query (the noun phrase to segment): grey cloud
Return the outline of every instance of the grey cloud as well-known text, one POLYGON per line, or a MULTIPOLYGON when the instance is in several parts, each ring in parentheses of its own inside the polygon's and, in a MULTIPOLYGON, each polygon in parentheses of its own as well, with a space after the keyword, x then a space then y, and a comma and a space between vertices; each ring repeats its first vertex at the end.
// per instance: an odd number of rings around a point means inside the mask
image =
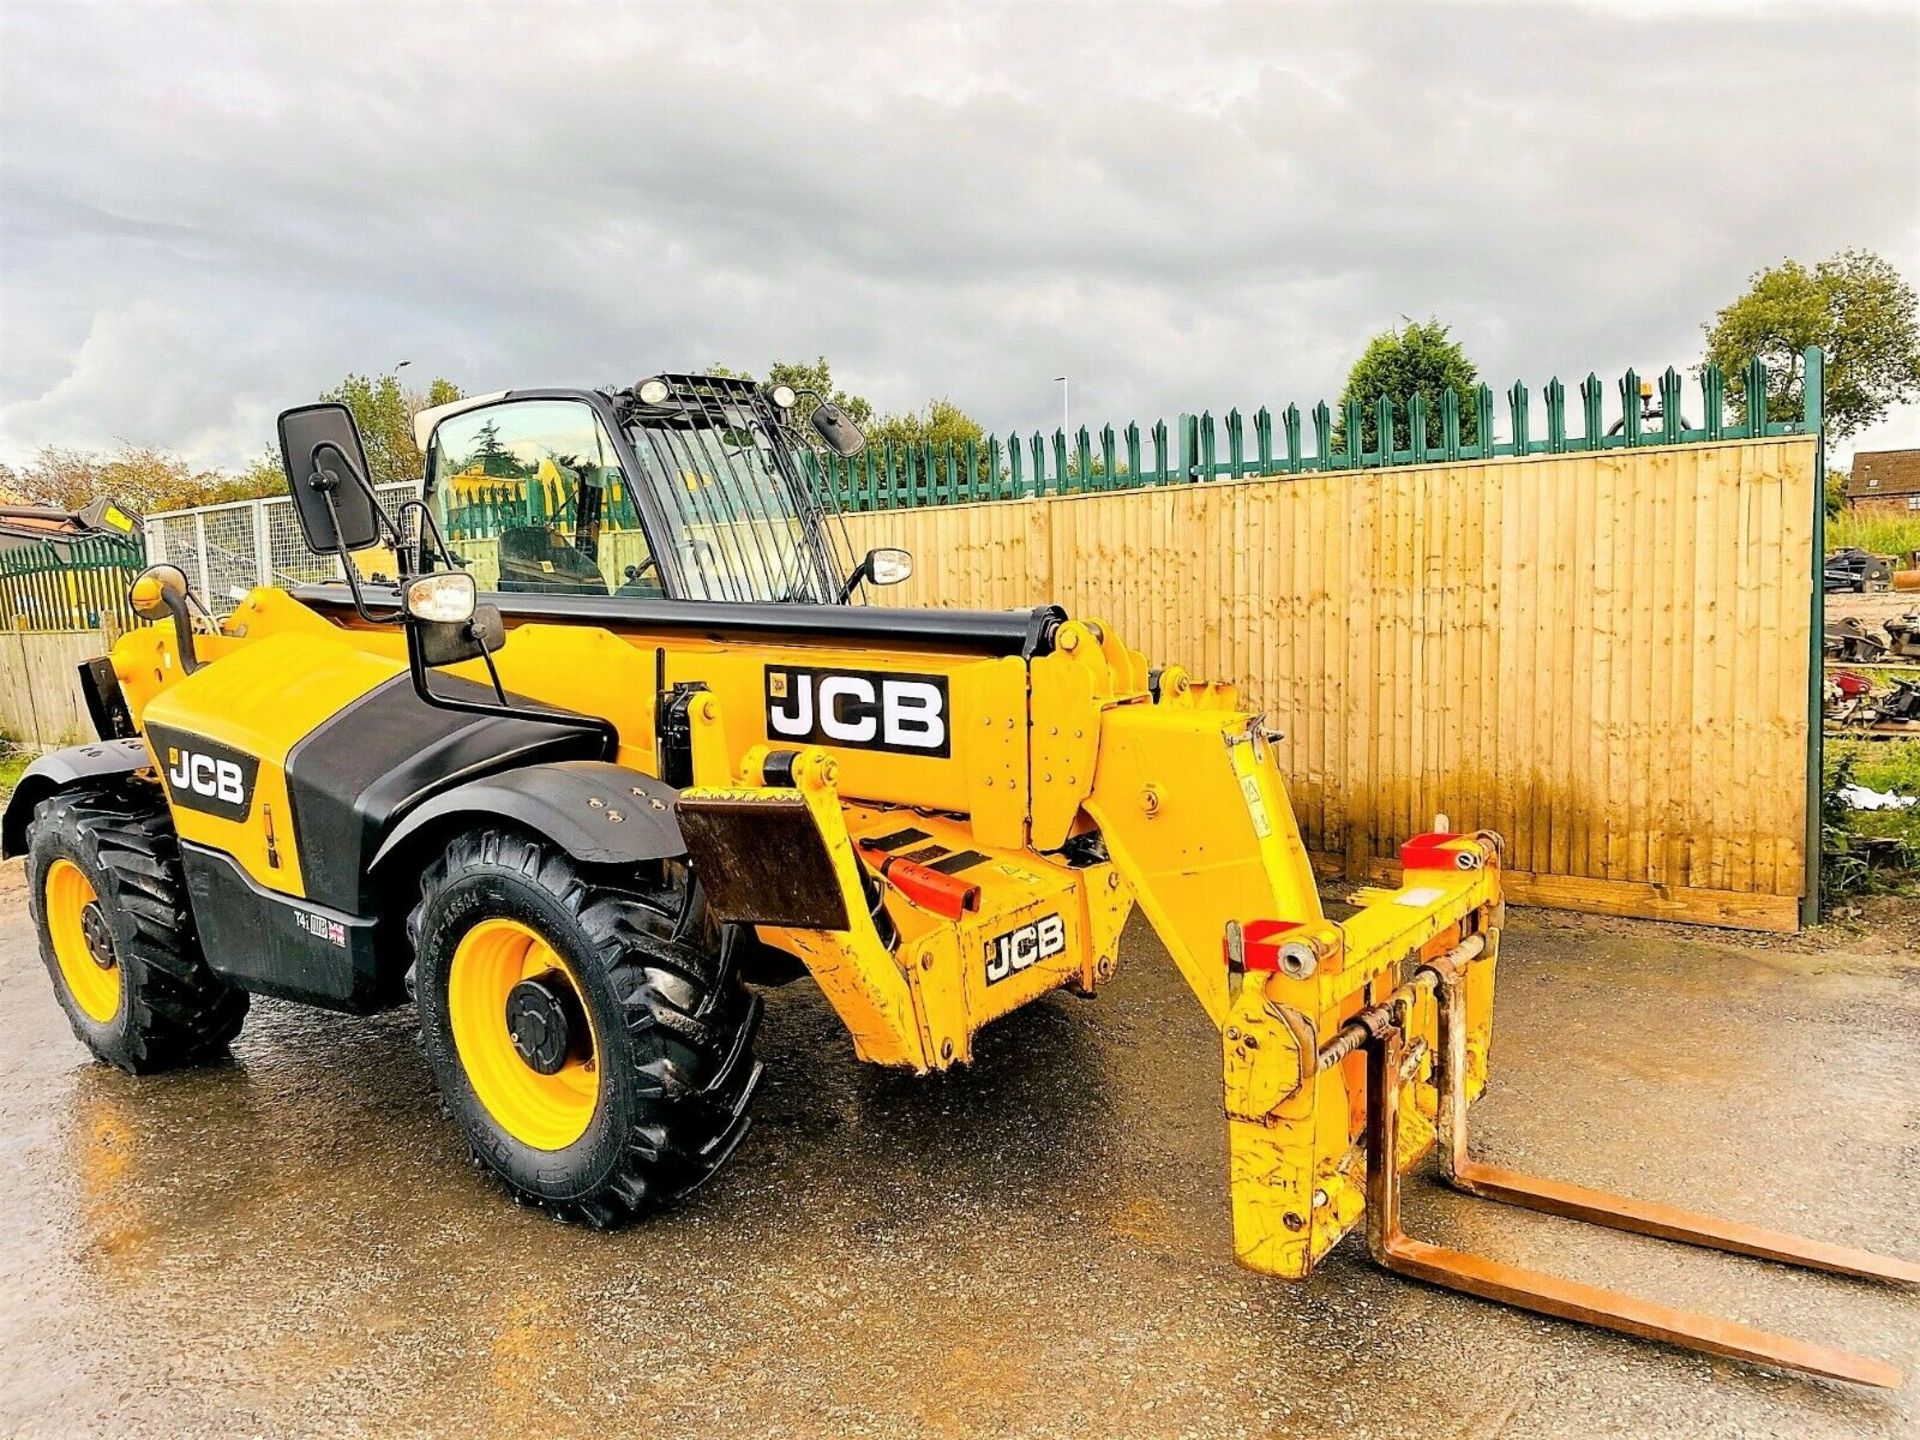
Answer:
MULTIPOLYGON (((1057 373, 1075 376, 1076 418, 1128 418, 1331 395, 1367 334, 1405 313, 1451 320, 1492 382, 1687 364, 1698 355, 1700 322, 1761 264, 1862 243, 1920 275, 1915 52, 1920 23, 1908 7, 1402 6, 433 6, 71 7, 8 2, 0 76, 0 459, 49 443, 155 442, 225 463, 258 453, 275 410, 354 370, 411 360, 474 387, 625 380, 653 368, 823 354, 885 408, 949 394, 998 429, 1054 421, 1057 373)), ((1920 438, 1911 414, 1883 431, 1920 438)))

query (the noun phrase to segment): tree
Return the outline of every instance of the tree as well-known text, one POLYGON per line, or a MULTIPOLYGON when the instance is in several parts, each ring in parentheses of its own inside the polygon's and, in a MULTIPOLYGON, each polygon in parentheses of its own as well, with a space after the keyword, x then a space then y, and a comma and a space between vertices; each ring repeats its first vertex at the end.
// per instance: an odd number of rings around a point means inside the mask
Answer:
POLYGON ((265 451, 237 473, 195 469, 183 458, 152 447, 125 446, 110 454, 47 446, 14 477, 11 488, 25 500, 77 511, 97 497, 108 497, 143 515, 286 493, 286 484, 278 450, 265 451))
MULTIPOLYGON (((807 392, 829 399, 865 430, 873 414, 873 407, 866 398, 835 387, 828 359, 821 355, 815 362, 775 361, 770 365, 765 383, 770 387, 784 384, 803 394, 795 410, 795 420, 804 430, 817 403, 807 392)), ((756 378, 749 372, 733 369, 715 362, 706 367, 706 373, 722 377, 754 382, 756 378)))
MULTIPOLYGON (((92 453, 47 445, 18 473, 17 486, 24 499, 31 503, 73 510, 81 508, 99 493, 100 456, 92 453)), ((134 504, 129 496, 124 503, 134 504)))
MULTIPOLYGON (((125 445, 110 455, 49 445, 17 472, 0 464, 0 490, 32 502, 76 511, 97 497, 109 497, 142 514, 286 494, 286 481, 278 448, 269 447, 236 473, 194 469, 184 458, 154 447, 125 445)), ((410 431, 412 418, 420 409, 461 399, 461 389, 445 378, 435 378, 424 393, 404 391, 392 374, 376 379, 352 374, 320 398, 348 404, 361 430, 376 484, 418 480, 423 463, 410 431)))
MULTIPOLYGON (((767 383, 775 386, 785 384, 800 392, 811 391, 839 406, 853 421, 864 429, 872 419, 873 407, 866 398, 837 388, 832 379, 830 365, 825 356, 819 356, 814 363, 776 361, 769 368, 767 383)), ((796 421, 804 426, 810 418, 815 403, 804 395, 796 409, 796 421)))
POLYGON ((1848 504, 1846 490, 1850 477, 1850 471, 1829 467, 1825 475, 1824 507, 1827 518, 1832 520, 1846 510, 1848 504))
POLYGON ((1333 439, 1336 448, 1346 445, 1345 413, 1349 403, 1358 400, 1362 414, 1361 449, 1376 449, 1379 443, 1376 406, 1381 395, 1392 397, 1395 407, 1393 446, 1397 449, 1411 448, 1406 404, 1415 393, 1426 401, 1426 445, 1435 446, 1442 442, 1441 396, 1451 389, 1459 399, 1460 439, 1465 444, 1477 444, 1477 410, 1474 402, 1478 378, 1477 368, 1444 324, 1432 319, 1424 324, 1407 319, 1403 329, 1375 334, 1351 369, 1340 398, 1333 439))
POLYGON ((277 458, 272 461, 271 488, 263 491, 254 469, 237 476, 193 469, 185 459, 151 447, 124 446, 112 455, 46 446, 17 476, 17 489, 31 501, 77 511, 96 497, 108 497, 141 514, 243 498, 284 490, 277 458))
POLYGON ((984 442, 985 432, 980 423, 947 398, 930 400, 924 410, 887 416, 867 429, 869 440, 876 444, 919 445, 930 443, 941 453, 950 441, 959 453, 970 439, 977 444, 984 442))
MULTIPOLYGON (((874 407, 867 398, 835 387, 829 361, 823 355, 811 363, 778 360, 769 367, 766 385, 787 385, 797 390, 829 398, 860 426, 873 444, 916 445, 930 442, 942 450, 949 439, 959 451, 969 438, 978 443, 986 438, 982 425, 948 398, 931 399, 923 410, 902 412, 875 419, 874 407)), ((815 402, 804 393, 795 410, 795 424, 806 430, 815 402)), ((707 366, 707 373, 752 382, 754 375, 715 363, 707 366)))
POLYGON ((476 432, 474 448, 464 463, 463 470, 470 471, 477 469, 482 474, 489 477, 520 478, 528 473, 515 459, 510 449, 499 441, 497 420, 489 419, 476 432))
POLYGON ((462 398, 459 388, 441 376, 434 379, 424 394, 406 391, 396 374, 387 374, 376 377, 352 373, 320 396, 321 400, 344 404, 351 410, 361 434, 374 485, 419 482, 425 462, 412 433, 412 419, 421 409, 462 398))
POLYGON ((1808 269, 1793 259, 1752 275, 1747 292, 1724 308, 1703 328, 1707 338, 1705 361, 1721 368, 1737 413, 1746 414, 1746 365, 1758 356, 1768 367, 1767 417, 1775 421, 1797 419, 1803 412, 1804 350, 1818 343, 1825 353, 1825 412, 1831 438, 1843 439, 1876 422, 1892 406, 1920 396, 1920 326, 1915 289, 1886 260, 1868 251, 1844 250, 1808 269))
MULTIPOLYGON (((1104 479, 1107 475, 1107 468, 1103 454, 1096 449, 1091 453, 1086 478, 1090 480, 1104 479)), ((1067 472, 1068 482, 1077 482, 1082 478, 1077 446, 1070 445, 1067 472)), ((1124 480, 1132 474, 1127 459, 1116 456, 1113 473, 1115 480, 1124 480)))
POLYGON ((277 448, 268 447, 229 483, 236 492, 231 498, 244 499, 286 494, 287 487, 282 458, 277 448))

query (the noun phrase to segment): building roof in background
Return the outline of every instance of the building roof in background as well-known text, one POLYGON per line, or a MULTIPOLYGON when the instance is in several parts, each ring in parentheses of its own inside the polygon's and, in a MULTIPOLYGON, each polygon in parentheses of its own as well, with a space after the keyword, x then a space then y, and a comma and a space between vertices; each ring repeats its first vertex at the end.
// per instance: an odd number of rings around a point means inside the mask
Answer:
POLYGON ((1920 449, 1862 451, 1855 454, 1846 489, 1848 499, 1920 494, 1920 449))

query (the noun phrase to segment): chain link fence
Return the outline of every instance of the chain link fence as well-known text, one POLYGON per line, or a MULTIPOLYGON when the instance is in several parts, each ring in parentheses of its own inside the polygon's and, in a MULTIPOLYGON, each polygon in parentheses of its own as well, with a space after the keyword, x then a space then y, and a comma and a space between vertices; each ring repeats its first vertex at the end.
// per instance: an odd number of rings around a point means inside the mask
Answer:
MULTIPOLYGON (((290 497, 277 496, 154 514, 146 518, 145 538, 149 563, 171 563, 183 569, 192 587, 214 614, 224 616, 255 586, 312 584, 344 578, 339 558, 316 556, 305 545, 290 497)), ((413 483, 401 483, 377 487, 382 504, 390 510, 419 493, 413 483)), ((362 568, 391 574, 394 566, 374 560, 362 568)))

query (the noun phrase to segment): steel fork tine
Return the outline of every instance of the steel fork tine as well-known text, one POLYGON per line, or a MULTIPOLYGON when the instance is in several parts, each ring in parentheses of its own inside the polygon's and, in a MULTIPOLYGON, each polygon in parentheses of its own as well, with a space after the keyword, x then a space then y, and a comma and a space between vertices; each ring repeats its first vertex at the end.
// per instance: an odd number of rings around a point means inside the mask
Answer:
MULTIPOLYGON (((1400 1225, 1398 1147, 1402 1036, 1395 1027, 1367 1043, 1367 1242, 1373 1259, 1390 1271, 1481 1298, 1702 1352, 1874 1387, 1898 1388, 1904 1379, 1898 1368, 1850 1352, 1800 1341, 1725 1320, 1423 1242, 1407 1235, 1400 1225)), ((1463 1045, 1457 1025, 1440 1046, 1443 1066, 1462 1076, 1463 1045)), ((1444 1131, 1448 1108, 1444 1086, 1441 1108, 1444 1131)), ((1465 1136, 1457 1130, 1450 1138, 1457 1147, 1465 1136)))
POLYGON ((1442 976, 1438 996, 1438 1067, 1440 1148, 1444 1178, 1457 1190, 1482 1198, 1632 1233, 1826 1272, 1920 1286, 1920 1264, 1547 1178, 1477 1162, 1469 1155, 1466 1083, 1464 1005, 1459 977, 1442 976))

